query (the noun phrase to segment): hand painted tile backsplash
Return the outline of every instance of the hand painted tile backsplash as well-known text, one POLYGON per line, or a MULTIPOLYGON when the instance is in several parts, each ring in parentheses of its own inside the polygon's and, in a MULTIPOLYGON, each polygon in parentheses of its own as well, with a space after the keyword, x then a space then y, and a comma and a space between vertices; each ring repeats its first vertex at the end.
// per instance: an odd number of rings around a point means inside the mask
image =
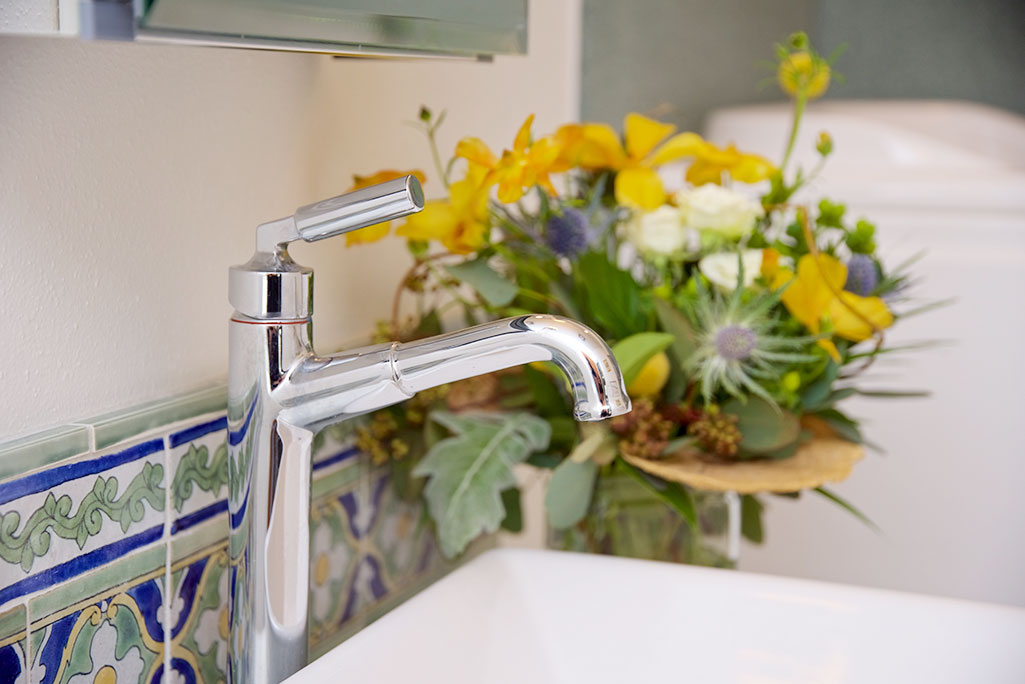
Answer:
MULTIPOLYGON (((193 683, 210 684, 226 681, 228 634, 227 480, 228 452, 223 390, 210 390, 47 432, 0 448, 0 680, 0 684, 90 684, 97 682, 193 683)), ((320 655, 453 567, 441 559, 419 500, 409 503, 395 493, 387 468, 374 467, 348 441, 346 429, 331 428, 316 436, 311 524, 311 654, 320 655)))

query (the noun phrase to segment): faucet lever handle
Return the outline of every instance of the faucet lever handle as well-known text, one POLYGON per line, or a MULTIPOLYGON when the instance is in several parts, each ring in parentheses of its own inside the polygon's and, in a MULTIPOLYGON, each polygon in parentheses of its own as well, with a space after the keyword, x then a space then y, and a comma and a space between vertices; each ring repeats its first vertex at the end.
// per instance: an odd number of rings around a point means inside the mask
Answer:
POLYGON ((417 178, 411 175, 374 185, 301 207, 293 214, 298 237, 305 241, 310 242, 349 232, 418 212, 424 208, 424 197, 422 188, 417 178))

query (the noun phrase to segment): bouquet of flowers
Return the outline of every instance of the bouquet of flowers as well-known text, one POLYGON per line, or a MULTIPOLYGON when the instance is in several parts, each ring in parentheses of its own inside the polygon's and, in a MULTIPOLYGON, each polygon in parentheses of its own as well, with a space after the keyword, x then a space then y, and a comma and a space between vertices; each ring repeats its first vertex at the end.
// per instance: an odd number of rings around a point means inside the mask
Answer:
MULTIPOLYGON (((583 548, 609 552, 608 506, 597 499, 623 481, 693 530, 704 524, 700 502, 711 490, 739 497, 745 537, 761 541, 761 496, 814 490, 859 514, 823 485, 844 479, 863 454, 860 426, 840 409, 841 400, 860 392, 857 376, 885 352, 885 331, 910 312, 905 305, 909 264, 890 269, 876 254, 876 227, 835 200, 795 201, 831 154, 834 144, 826 132, 817 137, 818 165, 809 171, 791 168, 790 160, 806 103, 824 93, 831 79, 831 61, 816 52, 802 33, 777 46, 777 82, 793 100, 792 132, 780 164, 637 114, 626 115, 621 133, 602 123, 569 123, 546 135, 535 135, 529 115, 508 147, 499 154, 475 137, 460 140, 450 161, 443 163, 434 140, 444 117, 422 108, 419 116, 447 193, 393 231, 407 241, 414 262, 396 292, 392 321, 382 324, 381 337, 409 339, 436 333, 453 314, 469 323, 530 313, 561 314, 586 323, 609 341, 623 371, 634 406, 631 414, 598 424, 575 424, 561 375, 540 364, 458 383, 377 413, 357 428, 357 442, 379 462, 392 463, 401 491, 425 498, 445 554, 454 556, 479 534, 519 525, 519 494, 512 468, 521 462, 552 471, 545 500, 551 527, 579 534, 583 548), (403 295, 416 301, 415 316, 401 316, 403 295), (666 189, 675 169, 678 189, 666 189)), ((352 243, 382 239, 393 229, 387 223, 349 236, 352 243)), ((356 181, 364 185, 420 171, 386 171, 356 181)), ((636 555, 676 553, 653 548, 636 555)), ((871 392, 906 397, 914 392, 871 392)))

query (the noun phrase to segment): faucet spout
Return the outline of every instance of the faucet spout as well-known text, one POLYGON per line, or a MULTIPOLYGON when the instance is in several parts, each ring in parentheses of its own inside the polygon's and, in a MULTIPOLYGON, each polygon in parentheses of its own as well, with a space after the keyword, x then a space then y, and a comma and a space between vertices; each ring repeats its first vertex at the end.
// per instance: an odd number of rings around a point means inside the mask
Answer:
POLYGON ((396 379, 403 389, 411 394, 435 386, 515 366, 538 361, 552 361, 567 375, 574 401, 574 417, 581 421, 598 421, 631 411, 621 371, 611 351, 605 342, 586 326, 569 319, 548 315, 527 315, 494 322, 404 345, 396 345, 393 361, 396 379))

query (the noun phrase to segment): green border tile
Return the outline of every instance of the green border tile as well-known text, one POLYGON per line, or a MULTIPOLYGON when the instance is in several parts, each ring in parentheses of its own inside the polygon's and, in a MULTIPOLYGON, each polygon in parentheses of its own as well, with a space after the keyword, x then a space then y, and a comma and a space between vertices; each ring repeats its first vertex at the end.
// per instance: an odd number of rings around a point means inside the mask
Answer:
POLYGON ((172 565, 205 549, 227 542, 229 533, 229 519, 228 512, 223 512, 193 527, 178 533, 170 538, 170 561, 172 565))
POLYGON ((226 410, 227 402, 227 389, 225 385, 218 386, 148 403, 127 409, 98 416, 79 422, 93 427, 95 434, 95 449, 100 450, 149 430, 171 425, 173 423, 209 413, 226 410))
POLYGON ((342 493, 347 490, 350 485, 360 479, 362 455, 358 455, 335 470, 322 475, 315 473, 311 488, 311 499, 315 501, 323 497, 342 493))
POLYGON ((0 480, 22 475, 27 472, 90 451, 89 427, 82 425, 66 425, 35 433, 0 444, 0 480))
POLYGON ((118 559, 87 574, 51 588, 31 600, 33 624, 88 598, 98 595, 164 567, 166 562, 166 546, 163 539, 138 552, 118 559))
POLYGON ((24 604, 13 607, 9 610, 0 615, 0 645, 18 641, 26 635, 26 609, 24 604))

